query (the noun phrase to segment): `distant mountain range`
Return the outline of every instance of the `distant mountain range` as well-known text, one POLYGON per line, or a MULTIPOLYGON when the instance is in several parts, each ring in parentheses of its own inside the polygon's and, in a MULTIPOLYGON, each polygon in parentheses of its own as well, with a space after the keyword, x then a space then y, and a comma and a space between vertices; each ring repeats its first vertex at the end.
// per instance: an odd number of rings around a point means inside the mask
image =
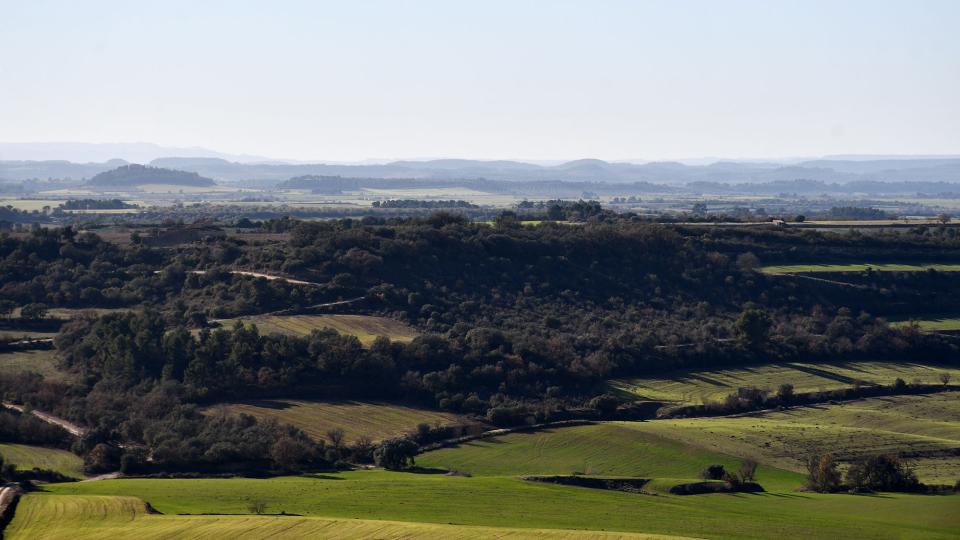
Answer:
POLYGON ((100 163, 115 160, 145 164, 157 158, 168 156, 197 157, 212 157, 239 162, 266 162, 272 160, 261 156, 224 153, 198 147, 166 147, 151 143, 88 143, 66 142, 34 143, 0 143, 0 161, 68 161, 76 163, 100 163))
MULTIPOLYGON (((689 165, 676 162, 621 163, 590 159, 577 160, 555 165, 541 165, 516 161, 490 161, 451 159, 423 161, 398 161, 382 164, 278 163, 246 163, 213 157, 162 157, 150 161, 149 166, 190 172, 222 182, 272 186, 292 178, 307 176, 384 179, 429 180, 482 180, 513 182, 598 182, 618 184, 642 182, 675 186, 706 183, 729 184, 748 184, 805 181, 839 184, 862 182, 960 182, 960 157, 865 159, 819 159, 790 164, 765 162, 721 161, 705 165, 689 165)), ((53 178, 80 181, 127 164, 119 159, 98 163, 75 163, 67 161, 0 161, 0 178, 12 181, 53 178)))

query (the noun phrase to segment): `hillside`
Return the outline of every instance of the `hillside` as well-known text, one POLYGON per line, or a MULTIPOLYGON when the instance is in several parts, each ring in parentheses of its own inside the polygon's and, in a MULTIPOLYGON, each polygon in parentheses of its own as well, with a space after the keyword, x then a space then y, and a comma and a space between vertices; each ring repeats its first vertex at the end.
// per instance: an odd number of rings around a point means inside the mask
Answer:
POLYGON ((133 164, 122 166, 112 170, 100 173, 90 179, 88 185, 95 187, 124 188, 152 184, 171 185, 197 187, 209 187, 217 185, 211 178, 202 177, 198 173, 133 164))

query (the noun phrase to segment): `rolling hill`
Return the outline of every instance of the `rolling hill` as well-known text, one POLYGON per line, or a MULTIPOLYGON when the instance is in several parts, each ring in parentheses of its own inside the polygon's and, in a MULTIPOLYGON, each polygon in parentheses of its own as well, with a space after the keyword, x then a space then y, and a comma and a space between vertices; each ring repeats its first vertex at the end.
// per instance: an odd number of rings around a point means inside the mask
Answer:
POLYGON ((127 188, 145 185, 167 185, 197 187, 211 187, 217 185, 212 179, 201 176, 198 173, 133 164, 129 164, 107 171, 98 174, 89 180, 88 186, 96 188, 127 188))

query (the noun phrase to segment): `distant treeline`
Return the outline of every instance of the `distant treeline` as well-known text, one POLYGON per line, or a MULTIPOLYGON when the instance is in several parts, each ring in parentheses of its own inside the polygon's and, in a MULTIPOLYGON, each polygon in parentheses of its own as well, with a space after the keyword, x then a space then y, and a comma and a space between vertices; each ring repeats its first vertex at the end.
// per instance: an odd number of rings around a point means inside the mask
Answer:
POLYGON ((404 199, 400 200, 394 200, 374 201, 371 205, 375 208, 419 208, 442 209, 467 208, 479 208, 479 206, 464 200, 425 200, 404 199))
POLYGON ((63 203, 60 207, 64 210, 96 210, 119 209, 129 209, 138 208, 139 205, 127 203, 119 199, 72 199, 63 203))

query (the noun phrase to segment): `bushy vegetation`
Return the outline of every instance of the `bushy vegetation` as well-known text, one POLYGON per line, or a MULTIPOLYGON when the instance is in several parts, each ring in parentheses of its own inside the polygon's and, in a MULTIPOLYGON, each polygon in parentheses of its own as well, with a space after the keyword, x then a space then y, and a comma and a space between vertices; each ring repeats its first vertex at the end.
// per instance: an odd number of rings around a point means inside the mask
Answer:
MULTIPOLYGON (((139 307, 138 311, 66 323, 56 341, 63 369, 77 378, 75 383, 16 377, 1 382, 5 396, 60 415, 91 429, 76 449, 86 456, 100 444, 129 443, 128 466, 137 468, 146 461, 132 449, 146 448, 155 465, 174 468, 217 467, 233 461, 283 468, 329 464, 327 448, 295 429, 244 417, 219 418, 201 414, 198 407, 219 400, 298 395, 326 398, 398 399, 459 413, 482 415, 498 427, 563 419, 584 406, 600 417, 611 417, 618 401, 604 393, 607 379, 686 368, 715 368, 773 361, 864 359, 908 361, 956 357, 956 342, 909 327, 895 329, 866 311, 900 301, 957 301, 953 277, 940 272, 923 278, 863 276, 872 285, 854 289, 757 273, 758 260, 777 262, 800 253, 813 260, 839 253, 876 253, 907 245, 916 252, 960 253, 960 240, 949 230, 921 235, 866 238, 810 232, 671 227, 648 223, 632 215, 616 216, 589 202, 546 204, 547 217, 582 222, 577 226, 543 223, 536 227, 521 226, 519 215, 502 214, 491 227, 441 212, 428 218, 285 222, 290 241, 253 246, 236 238, 216 238, 166 249, 138 244, 123 248, 69 228, 37 230, 27 236, 0 238, 0 297, 20 305, 41 304, 51 307, 139 307), (405 344, 378 337, 365 348, 357 338, 323 329, 304 336, 266 335, 250 324, 211 331, 208 318, 298 309, 347 298, 362 298, 355 308, 409 324, 424 333, 405 344), (309 286, 230 273, 237 268, 293 277, 318 285, 309 286)), ((746 387, 728 400, 732 410, 801 400, 800 393, 773 395, 746 387)), ((100 451, 95 461, 110 465, 125 458, 100 451)))

